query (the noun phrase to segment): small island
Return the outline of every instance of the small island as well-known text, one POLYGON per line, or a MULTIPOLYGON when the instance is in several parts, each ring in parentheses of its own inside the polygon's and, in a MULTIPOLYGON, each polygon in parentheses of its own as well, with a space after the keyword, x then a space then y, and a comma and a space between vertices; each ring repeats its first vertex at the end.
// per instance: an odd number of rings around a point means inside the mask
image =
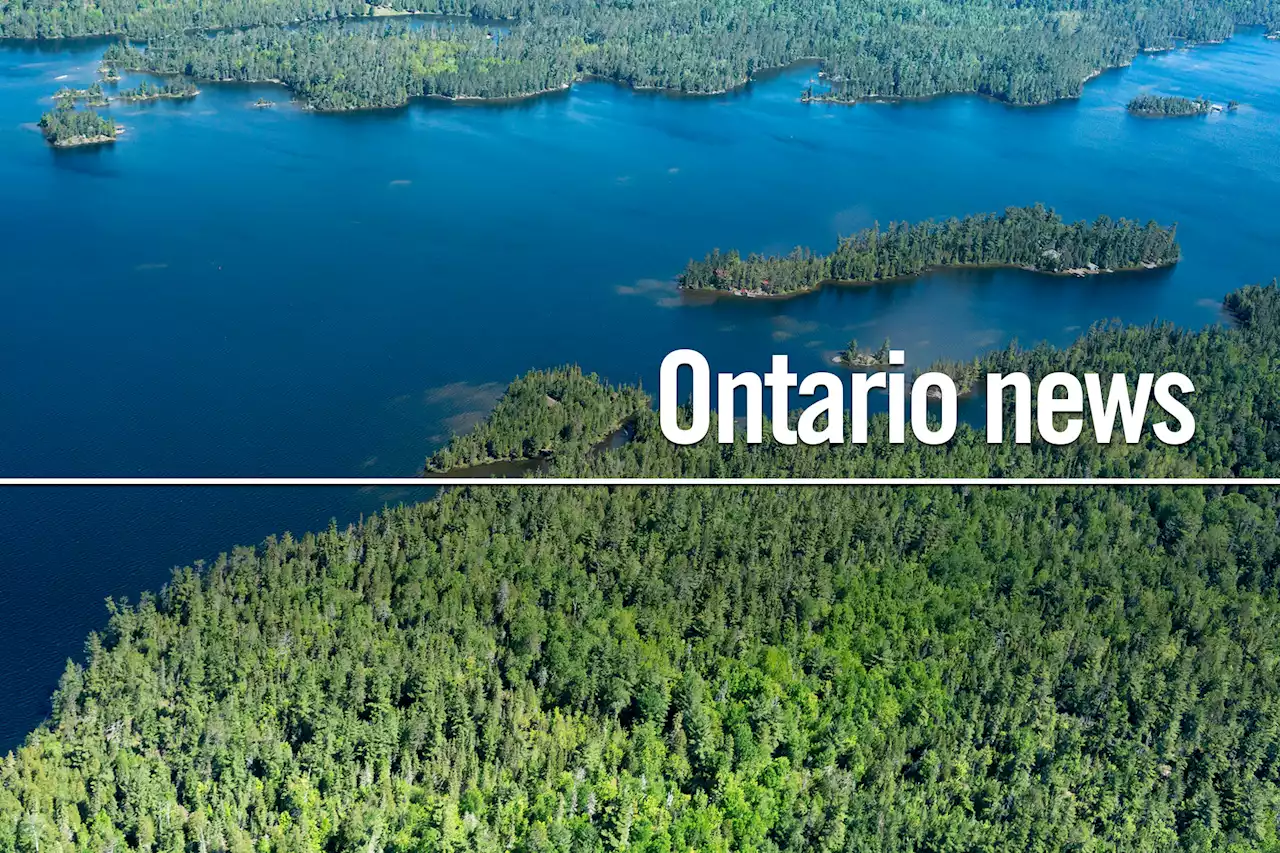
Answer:
POLYGON ((253 107, 259 109, 265 109, 274 107, 275 103, 264 98, 260 98, 252 104, 253 107))
POLYGON ((1134 115, 1149 117, 1178 117, 1204 115, 1223 109, 1202 96, 1194 99, 1177 96, 1160 96, 1148 94, 1135 96, 1127 105, 1127 110, 1134 115))
POLYGON ((1025 208, 1011 207, 1002 214, 979 214, 960 219, 891 224, 885 231, 877 225, 841 240, 833 253, 823 256, 800 246, 785 256, 741 255, 736 251, 722 252, 716 248, 701 261, 691 260, 677 281, 681 290, 712 291, 744 297, 786 296, 812 291, 827 283, 866 284, 915 276, 932 269, 963 267, 1013 267, 1035 272, 1082 277, 1124 270, 1151 269, 1176 263, 1180 257, 1175 227, 1165 228, 1156 223, 1099 217, 1095 222, 1065 223, 1055 212, 1040 205, 1025 208))
POLYGON ((79 102, 91 107, 107 106, 108 99, 100 83, 96 82, 86 89, 75 89, 64 87, 58 90, 53 97, 55 104, 62 108, 69 108, 79 102))
POLYGON ((47 141, 55 147, 62 148, 75 147, 110 143, 115 141, 121 129, 109 117, 105 117, 92 110, 78 110, 60 107, 53 112, 44 114, 39 124, 47 141))
POLYGON ((890 341, 886 338, 881 347, 874 352, 870 352, 859 350, 857 339, 851 339, 844 350, 833 358, 834 362, 850 368, 873 368, 886 367, 890 365, 889 359, 890 341))
POLYGON ((800 98, 801 103, 843 103, 842 99, 834 95, 830 88, 823 90, 817 89, 812 83, 803 89, 800 98))
POLYGON ((122 78, 114 64, 105 62, 99 66, 98 73, 102 75, 105 82, 112 83, 120 81, 122 78))
POLYGON ((200 91, 195 85, 188 81, 177 84, 166 83, 161 85, 145 82, 134 88, 121 91, 117 96, 118 100, 133 102, 147 101, 161 99, 184 99, 196 97, 200 91))

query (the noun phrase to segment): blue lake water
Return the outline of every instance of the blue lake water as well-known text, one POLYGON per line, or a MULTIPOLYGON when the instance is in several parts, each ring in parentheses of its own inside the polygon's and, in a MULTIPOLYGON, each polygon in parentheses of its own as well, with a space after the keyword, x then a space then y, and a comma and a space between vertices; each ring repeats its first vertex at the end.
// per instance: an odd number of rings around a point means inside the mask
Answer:
MULTIPOLYGON (((199 98, 112 108, 128 132, 113 147, 51 151, 33 126, 56 87, 92 83, 104 41, 0 46, 0 472, 9 476, 170 475, 411 475, 435 446, 482 415, 508 380, 529 368, 576 362, 613 380, 656 382, 659 361, 673 348, 698 347, 716 369, 766 370, 770 353, 789 353, 798 372, 818 370, 852 335, 871 345, 889 335, 914 364, 1020 341, 1066 343, 1096 319, 1214 323, 1225 291, 1280 274, 1275 205, 1280 201, 1280 44, 1246 32, 1225 45, 1148 56, 1090 82, 1081 101, 1023 110, 968 96, 893 105, 802 105, 797 98, 814 69, 790 69, 720 98, 680 98, 592 83, 552 96, 499 107, 420 102, 401 110, 321 116, 295 108, 278 86, 206 85, 199 98), (820 250, 871 222, 957 215, 1045 201, 1071 219, 1107 215, 1178 222, 1186 259, 1172 271, 1081 280, 1043 278, 1011 271, 966 271, 866 289, 831 288, 795 300, 688 302, 671 283, 688 258, 716 247, 778 252, 803 243, 820 250), (1238 113, 1177 121, 1132 118, 1123 105, 1141 90, 1241 101, 1238 113), (260 95, 281 103, 270 111, 248 107, 260 95)), ((102 600, 160 586, 171 568, 280 531, 313 529, 429 493, 317 489, 0 490, 0 751, 42 718, 63 663, 105 617, 102 600)))

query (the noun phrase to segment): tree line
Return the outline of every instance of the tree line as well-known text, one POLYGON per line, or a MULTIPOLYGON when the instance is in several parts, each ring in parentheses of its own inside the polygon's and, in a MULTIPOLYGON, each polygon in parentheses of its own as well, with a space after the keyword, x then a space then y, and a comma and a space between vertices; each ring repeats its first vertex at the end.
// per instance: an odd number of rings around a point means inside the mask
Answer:
MULTIPOLYGON (((62 676, 49 720, 0 763, 0 852, 113 851, 666 851, 1033 851, 1236 853, 1275 850, 1280 789, 1280 491, 1247 486, 1224 488, 484 488, 448 490, 426 504, 389 509, 358 524, 297 537, 285 535, 176 572, 161 593, 109 604, 109 621, 62 676)), ((649 408, 639 412, 634 441, 601 454, 569 441, 550 465, 559 476, 1277 476, 1280 472, 1280 294, 1274 286, 1243 289, 1227 299, 1235 327, 1098 326, 1071 348, 1002 352, 1002 363, 1027 371, 1186 371, 1196 384, 1197 437, 1188 445, 992 445, 965 426, 949 446, 670 445, 649 408)), ((547 400, 518 392, 488 427, 492 435, 546 415, 547 400)), ((583 417, 614 390, 578 397, 583 417)))
POLYGON ((64 86, 56 91, 53 97, 56 106, 64 108, 72 108, 78 103, 82 103, 86 106, 91 107, 107 106, 109 100, 100 83, 96 82, 84 89, 74 89, 64 86))
POLYGON ((55 110, 44 114, 39 122, 39 126, 48 142, 59 147, 66 147, 114 140, 117 132, 115 122, 108 116, 104 116, 91 109, 78 110, 69 106, 59 105, 55 110))
POLYGON ((144 81, 136 87, 120 90, 116 97, 121 100, 128 101, 143 101, 167 98, 176 99, 183 99, 195 97, 199 93, 199 89, 190 81, 164 82, 159 84, 148 81, 144 81))
MULTIPOLYGON (((1044 0, 1013 4, 958 0, 837 0, 782 0, 762 6, 744 0, 588 2, 581 0, 487 0, 464 5, 452 0, 431 4, 426 11, 510 18, 510 34, 490 40, 482 27, 459 27, 444 33, 399 28, 356 30, 333 24, 337 18, 374 14, 376 8, 354 0, 237 0, 214 4, 186 0, 12 0, 0 6, 0 36, 45 37, 108 33, 146 40, 155 48, 136 61, 143 68, 219 79, 282 80, 302 99, 324 110, 393 105, 424 95, 494 98, 529 95, 593 76, 631 86, 710 94, 740 85, 759 71, 805 60, 818 61, 828 100, 918 97, 947 92, 974 92, 1025 105, 1078 96, 1085 80, 1104 69, 1129 63, 1141 51, 1171 48, 1177 38, 1210 42, 1230 36, 1237 25, 1280 25, 1279 0, 1107 0, 1082 6, 1044 0), (294 22, 315 24, 297 33, 294 22)), ((417 4, 394 0, 385 9, 406 10, 417 4)))
POLYGON ((1130 100, 1127 106, 1128 111, 1138 115, 1162 117, 1200 115, 1208 114, 1213 109, 1213 102, 1202 96, 1194 99, 1178 96, 1161 96, 1143 93, 1130 100))
POLYGON ((1154 222, 1142 223, 1103 216, 1092 222, 1065 223, 1057 213, 1038 204, 1027 208, 1009 207, 1001 214, 986 214, 917 223, 891 223, 886 231, 874 226, 840 240, 834 252, 823 256, 800 246, 785 256, 742 255, 738 252, 714 250, 701 261, 691 260, 678 280, 681 288, 693 290, 718 290, 755 295, 778 295, 812 290, 825 282, 867 282, 913 275, 935 267, 978 265, 1016 266, 1042 272, 1074 272, 1081 274, 1175 264, 1180 256, 1175 226, 1165 228, 1154 222))
POLYGON ((649 402, 643 392, 632 386, 610 386, 594 374, 586 375, 576 366, 556 370, 532 371, 514 380, 499 400, 490 416, 468 432, 455 436, 427 460, 426 470, 438 472, 492 462, 542 458, 558 452, 588 450, 633 419, 649 402))

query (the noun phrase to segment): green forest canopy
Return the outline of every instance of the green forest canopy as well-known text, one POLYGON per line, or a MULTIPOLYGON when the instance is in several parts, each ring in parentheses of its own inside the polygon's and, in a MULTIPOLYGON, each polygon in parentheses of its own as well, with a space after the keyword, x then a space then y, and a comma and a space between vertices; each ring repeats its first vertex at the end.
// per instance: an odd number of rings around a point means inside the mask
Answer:
POLYGON ((45 113, 38 124, 49 143, 59 146, 93 143, 99 141, 113 141, 117 134, 116 123, 108 116, 104 116, 91 109, 78 110, 72 107, 59 104, 52 112, 45 113))
POLYGON ((1213 109, 1213 102, 1202 96, 1194 99, 1178 96, 1161 96, 1143 93, 1130 100, 1127 105, 1127 110, 1134 114, 1150 116, 1186 116, 1207 114, 1213 109))
POLYGON ((594 375, 584 375, 579 368, 569 367, 557 370, 531 371, 511 383, 488 418, 465 434, 453 436, 451 441, 427 460, 426 470, 437 472, 492 462, 542 458, 556 452, 585 453, 612 433, 635 419, 640 411, 649 406, 649 398, 634 386, 609 386, 594 375))
POLYGON ((745 259, 735 250, 723 253, 716 248, 701 261, 691 260, 679 278, 680 288, 776 295, 809 291, 826 282, 868 282, 914 275, 933 268, 964 266, 1015 266, 1039 272, 1094 272, 1157 267, 1176 263, 1180 257, 1175 225, 1166 229, 1153 221, 1143 225, 1135 221, 1101 216, 1093 222, 1066 223, 1054 211, 1039 204, 1029 207, 1009 207, 1001 214, 980 214, 940 221, 926 220, 919 223, 894 222, 883 232, 878 225, 841 239, 833 253, 822 255, 800 246, 785 256, 748 255, 745 259))
MULTIPOLYGON (((1129 63, 1140 51, 1172 48, 1175 38, 1201 42, 1225 39, 1240 25, 1280 26, 1280 0, 1108 0, 1084 5, 1056 0, 783 0, 765 4, 735 0, 484 0, 472 3, 442 0, 421 11, 509 19, 511 29, 494 38, 482 28, 346 28, 325 24, 339 17, 372 15, 375 7, 351 0, 0 0, 0 37, 48 37, 113 34, 148 40, 149 50, 117 58, 129 67, 212 79, 280 80, 310 105, 326 110, 398 105, 415 96, 510 97, 555 89, 592 75, 630 85, 706 93, 738 86, 758 71, 804 60, 820 61, 830 100, 911 97, 947 92, 977 92, 1024 105, 1079 95, 1083 82, 1101 70, 1129 63)), ((408 0, 391 0, 382 10, 416 9, 408 0)))
MULTIPOLYGON (((87 640, 84 664, 68 664, 46 723, 0 763, 0 851, 664 851, 1227 851, 1276 851, 1280 769, 1280 492, 1250 488, 1137 488, 482 488, 447 490, 435 500, 299 539, 286 535, 177 572, 162 593, 111 605, 108 627, 87 640)), ((1280 470, 1280 294, 1273 283, 1228 296, 1236 328, 1096 327, 1069 349, 1008 350, 992 358, 1027 371, 1186 371, 1196 383, 1197 438, 1186 445, 991 446, 966 427, 949 446, 674 446, 662 439, 652 410, 642 409, 630 444, 594 454, 578 439, 556 446, 552 474, 627 476, 869 476, 882 475, 1277 476, 1280 470)), ((487 435, 512 437, 546 401, 525 393, 494 416, 487 435)), ((632 402, 614 391, 577 396, 583 409, 632 402)))

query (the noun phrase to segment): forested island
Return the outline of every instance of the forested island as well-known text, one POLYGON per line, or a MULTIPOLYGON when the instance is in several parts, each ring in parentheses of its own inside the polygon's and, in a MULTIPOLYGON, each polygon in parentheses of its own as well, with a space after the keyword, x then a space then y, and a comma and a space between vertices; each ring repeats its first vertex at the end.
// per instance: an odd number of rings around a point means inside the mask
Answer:
MULTIPOLYGON (((1136 115, 1152 117, 1173 117, 1203 115, 1224 109, 1203 97, 1193 99, 1177 96, 1160 96, 1145 94, 1134 97, 1127 105, 1128 111, 1136 115)), ((1225 105, 1227 110, 1233 110, 1238 106, 1234 100, 1225 105)))
POLYGON ((145 81, 135 88, 122 90, 117 94, 117 98, 123 101, 137 102, 161 99, 185 99, 192 98, 199 94, 199 89, 189 81, 174 83, 167 82, 162 84, 156 84, 145 81))
POLYGON ((1204 115, 1212 111, 1214 105, 1207 98, 1199 97, 1193 100, 1185 97, 1142 94, 1132 99, 1127 106, 1128 111, 1136 115, 1158 117, 1204 115))
POLYGON ((583 3, 576 0, 489 0, 468 4, 443 0, 424 10, 401 0, 377 8, 355 0, 240 0, 212 4, 191 0, 26 0, 0 5, 0 36, 21 38, 113 34, 146 41, 149 49, 126 54, 124 67, 215 80, 280 81, 301 101, 322 110, 396 106, 414 97, 509 98, 560 90, 579 80, 599 78, 634 87, 706 94, 738 87, 761 71, 805 61, 817 62, 827 88, 824 99, 853 102, 866 99, 909 98, 952 92, 978 93, 1016 104, 1036 104, 1078 96, 1085 81, 1108 68, 1126 65, 1141 52, 1173 48, 1176 39, 1209 43, 1229 37, 1238 25, 1280 26, 1280 0, 1151 0, 1140 5, 1112 0, 1070 8, 1049 0, 995 5, 974 0, 851 0, 833 5, 814 0, 787 0, 762 6, 737 0, 604 3, 583 3), (423 11, 506 19, 510 29, 495 39, 485 26, 413 29, 402 21, 379 27, 346 28, 339 19, 390 12, 423 11))
MULTIPOLYGON (((91 108, 109 105, 109 99, 99 82, 85 89, 62 88, 54 94, 55 110, 42 116, 39 126, 48 142, 56 147, 76 147, 114 142, 120 129, 110 117, 101 115, 91 108), (84 104, 89 109, 75 109, 78 103, 84 104)), ((156 84, 145 82, 134 88, 122 90, 115 95, 117 100, 128 102, 140 102, 166 98, 182 99, 193 97, 200 92, 191 82, 156 84)))
POLYGON ((89 109, 81 110, 59 106, 52 112, 43 114, 39 126, 48 142, 55 147, 73 147, 109 143, 115 141, 118 131, 116 124, 108 117, 89 109))
POLYGON ((58 108, 73 108, 78 102, 90 107, 100 107, 108 105, 108 98, 100 83, 95 83, 84 89, 74 89, 67 87, 62 87, 54 94, 53 99, 58 108))
POLYGON ((1144 225, 1131 220, 1100 217, 1092 223, 1066 223, 1053 210, 1037 205, 1024 208, 1010 207, 1002 214, 981 214, 941 221, 927 220, 918 224, 892 223, 886 231, 876 226, 840 240, 833 254, 821 255, 799 246, 786 256, 741 255, 736 251, 722 252, 717 248, 700 261, 691 260, 677 281, 682 289, 720 291, 743 296, 776 296, 808 292, 828 282, 866 283, 915 275, 934 268, 968 266, 1007 266, 1048 273, 1083 275, 1163 266, 1176 263, 1180 256, 1175 226, 1165 228, 1152 221, 1144 225))
MULTIPOLYGON (((0 851, 33 851, 610 851, 1160 851, 1257 853, 1276 849, 1280 777, 1280 492, 1271 488, 484 488, 446 490, 435 499, 315 534, 281 536, 175 573, 167 587, 132 604, 110 602, 108 623, 63 674, 48 720, 0 764, 0 851)), ((993 445, 965 426, 950 445, 798 446, 666 442, 651 409, 640 410, 633 442, 600 454, 570 442, 554 454, 550 473, 565 476, 1280 476, 1279 294, 1274 286, 1246 288, 1226 300, 1238 324, 1190 332, 1167 325, 1095 328, 1076 345, 1000 356, 1035 379, 1049 371, 1184 371, 1194 380, 1197 435, 1188 445, 993 445)), ((493 415, 488 434, 516 435, 549 408, 531 392, 493 415)))

